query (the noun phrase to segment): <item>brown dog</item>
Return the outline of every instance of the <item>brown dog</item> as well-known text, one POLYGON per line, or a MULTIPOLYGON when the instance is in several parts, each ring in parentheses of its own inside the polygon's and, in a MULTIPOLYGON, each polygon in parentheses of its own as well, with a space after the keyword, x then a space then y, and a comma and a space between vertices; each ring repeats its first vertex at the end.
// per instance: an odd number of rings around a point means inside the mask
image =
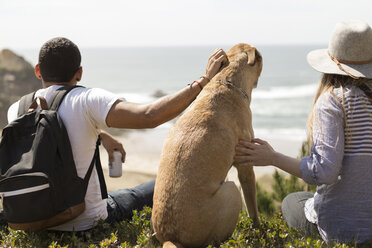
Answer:
MULTIPOLYGON (((199 247, 207 244, 220 242, 229 237, 235 229, 242 203, 239 191, 233 182, 225 181, 226 176, 234 161, 235 147, 240 139, 251 140, 254 136, 252 126, 252 116, 250 108, 251 92, 256 87, 258 78, 262 69, 262 57, 255 48, 247 44, 238 44, 230 49, 227 53, 229 62, 223 68, 202 91, 192 106, 176 123, 169 133, 164 145, 155 186, 152 219, 153 229, 158 240, 166 247, 199 247)), ((249 214, 256 224, 259 224, 256 198, 255 177, 253 167, 238 167, 238 175, 243 191, 249 214)))

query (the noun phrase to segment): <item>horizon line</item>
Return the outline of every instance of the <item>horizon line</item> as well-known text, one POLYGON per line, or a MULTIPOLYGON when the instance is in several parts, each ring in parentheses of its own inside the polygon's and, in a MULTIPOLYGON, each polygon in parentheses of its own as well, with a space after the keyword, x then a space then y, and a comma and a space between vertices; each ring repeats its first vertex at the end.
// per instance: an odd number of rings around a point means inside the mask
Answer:
MULTIPOLYGON (((99 45, 95 46, 91 45, 83 46, 85 45, 79 46, 79 49, 113 49, 134 48, 172 48, 191 47, 189 48, 196 47, 231 47, 236 44, 178 44, 176 45, 99 45)), ((296 47, 301 46, 321 46, 326 48, 328 45, 324 43, 257 43, 253 45, 256 47, 266 47, 270 46, 275 47, 286 46, 284 47, 292 46, 296 47)), ((8 49, 11 50, 27 50, 40 49, 41 46, 38 47, 34 46, 17 47, 5 46, 0 46, 0 50, 8 49)))

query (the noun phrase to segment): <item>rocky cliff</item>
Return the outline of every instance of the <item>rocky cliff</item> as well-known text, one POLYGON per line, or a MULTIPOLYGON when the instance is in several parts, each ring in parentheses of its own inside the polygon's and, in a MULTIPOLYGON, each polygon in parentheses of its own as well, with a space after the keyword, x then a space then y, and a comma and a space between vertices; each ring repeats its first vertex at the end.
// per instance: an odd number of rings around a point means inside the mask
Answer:
POLYGON ((18 100, 22 96, 38 89, 41 87, 41 83, 34 74, 34 70, 32 65, 26 61, 20 56, 7 49, 3 49, 5 50, 0 50, 0 130, 7 124, 7 111, 10 105, 14 102, 18 100))

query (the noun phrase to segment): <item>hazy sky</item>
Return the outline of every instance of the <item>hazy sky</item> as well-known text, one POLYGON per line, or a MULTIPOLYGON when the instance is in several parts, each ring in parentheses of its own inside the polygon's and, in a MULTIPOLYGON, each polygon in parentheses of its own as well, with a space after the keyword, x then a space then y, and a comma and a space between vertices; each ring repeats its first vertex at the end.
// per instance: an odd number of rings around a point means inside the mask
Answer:
POLYGON ((230 44, 241 42, 255 44, 302 44, 327 43, 331 32, 336 23, 340 21, 354 19, 362 19, 372 25, 372 0, 213 0, 108 0, 104 1, 88 0, 0 0, 0 48, 38 48, 47 40, 53 37, 62 36, 69 38, 82 47, 137 46, 213 45, 230 44))

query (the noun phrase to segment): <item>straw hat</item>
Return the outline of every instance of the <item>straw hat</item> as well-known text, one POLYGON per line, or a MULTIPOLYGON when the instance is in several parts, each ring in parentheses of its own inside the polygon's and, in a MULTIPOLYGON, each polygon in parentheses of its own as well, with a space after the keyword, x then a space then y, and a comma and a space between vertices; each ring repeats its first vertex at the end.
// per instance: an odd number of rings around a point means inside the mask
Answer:
POLYGON ((316 70, 325 73, 347 75, 357 79, 361 77, 372 78, 372 31, 370 26, 366 22, 358 20, 338 23, 335 28, 329 42, 328 49, 322 49, 311 51, 307 56, 308 63, 316 70))

